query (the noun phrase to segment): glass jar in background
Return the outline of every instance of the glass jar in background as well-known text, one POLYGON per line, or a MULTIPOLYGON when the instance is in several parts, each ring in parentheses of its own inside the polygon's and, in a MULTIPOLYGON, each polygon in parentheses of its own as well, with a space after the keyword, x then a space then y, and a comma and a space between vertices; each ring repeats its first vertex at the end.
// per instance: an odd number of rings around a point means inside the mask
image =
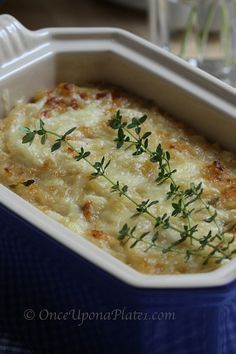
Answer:
POLYGON ((233 85, 236 85, 236 22, 236 0, 149 0, 149 10, 150 32, 151 41, 181 57, 190 62, 191 64, 200 68, 233 85))

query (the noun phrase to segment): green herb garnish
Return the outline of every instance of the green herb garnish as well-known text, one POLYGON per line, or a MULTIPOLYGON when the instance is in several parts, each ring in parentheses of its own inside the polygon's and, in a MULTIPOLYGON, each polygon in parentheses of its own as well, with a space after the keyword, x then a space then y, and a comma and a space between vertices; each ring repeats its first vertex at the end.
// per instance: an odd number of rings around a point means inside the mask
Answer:
POLYGON ((28 180, 23 182, 22 184, 27 187, 33 184, 34 182, 35 184, 35 180, 31 179, 28 180))
MULTIPOLYGON (((195 255, 197 250, 202 250, 206 247, 210 247, 212 250, 204 262, 207 263, 210 258, 217 253, 222 255, 221 260, 226 259, 230 259, 234 251, 229 250, 230 245, 235 241, 235 236, 229 241, 225 240, 224 230, 220 227, 220 223, 217 220, 217 211, 204 200, 202 196, 203 192, 202 183, 197 184, 191 183, 188 189, 182 190, 175 181, 174 176, 176 169, 172 169, 170 164, 171 156, 169 152, 164 150, 159 143, 154 151, 150 150, 148 137, 153 133, 142 131, 141 126, 145 121, 147 116, 133 117, 131 123, 127 123, 123 118, 119 110, 116 114, 108 123, 112 129, 117 130, 117 136, 115 140, 117 149, 124 148, 128 149, 133 148, 132 153, 133 156, 138 156, 142 154, 147 154, 151 162, 158 164, 158 175, 156 179, 157 186, 169 181, 169 190, 165 198, 172 200, 172 205, 173 211, 168 217, 165 213, 162 217, 158 216, 155 227, 170 228, 180 233, 180 238, 176 241, 169 245, 165 252, 171 250, 188 239, 192 245, 194 240, 200 244, 198 249, 187 253, 189 260, 190 253, 195 255), (214 223, 217 229, 217 233, 213 235, 211 231, 200 239, 194 235, 198 230, 198 225, 192 225, 191 215, 197 211, 194 206, 197 201, 202 204, 203 208, 207 212, 209 216, 201 221, 208 223, 214 223), (178 217, 186 221, 182 230, 176 229, 170 222, 170 217, 178 217), (220 240, 217 244, 211 243, 216 239, 220 240)), ((142 214, 148 210, 149 205, 144 201, 138 211, 142 214)), ((132 238, 133 235, 127 232, 127 238, 132 238)))
POLYGON ((51 152, 53 153, 64 145, 68 145, 75 154, 74 158, 77 162, 82 160, 89 164, 93 170, 91 174, 91 178, 104 178, 111 186, 111 192, 115 192, 129 200, 135 206, 135 211, 134 218, 144 214, 150 217, 153 222, 153 230, 137 235, 135 226, 131 228, 126 222, 119 232, 118 238, 122 243, 129 240, 133 241, 129 247, 133 248, 140 242, 147 246, 146 251, 152 248, 160 249, 164 253, 175 252, 183 255, 187 262, 193 255, 203 257, 203 264, 206 264, 213 257, 218 263, 225 259, 231 259, 236 250, 231 251, 230 246, 234 241, 234 237, 227 242, 224 238, 224 234, 217 222, 217 214, 215 210, 203 200, 202 196, 203 190, 201 183, 197 185, 191 183, 188 189, 182 190, 176 183, 174 179, 174 175, 177 171, 171 168, 170 162, 171 158, 169 151, 164 151, 159 143, 154 151, 149 150, 149 137, 152 132, 142 132, 142 125, 147 119, 146 115, 139 118, 134 117, 129 124, 124 121, 119 110, 114 117, 110 120, 109 124, 112 129, 117 130, 117 137, 115 140, 117 148, 133 149, 132 154, 137 157, 142 154, 147 154, 152 163, 157 164, 158 172, 156 180, 157 186, 163 183, 169 182, 169 190, 165 198, 172 200, 172 214, 157 215, 150 209, 160 201, 147 199, 140 202, 136 201, 129 192, 128 185, 121 185, 119 181, 112 180, 107 173, 111 160, 107 161, 103 155, 100 161, 93 162, 88 158, 91 154, 82 147, 78 151, 70 142, 67 137, 74 132, 76 128, 72 128, 62 135, 46 129, 44 121, 40 120, 38 129, 23 128, 25 133, 22 139, 23 144, 32 144, 38 135, 43 146, 50 135, 56 138, 51 147, 51 152), (202 221, 208 223, 214 223, 217 227, 218 232, 214 234, 210 231, 207 235, 203 235, 200 239, 195 235, 198 230, 198 225, 192 225, 191 215, 196 211, 193 204, 197 201, 201 202, 203 206, 207 211, 210 216, 202 221), (171 229, 180 235, 178 240, 166 246, 159 242, 159 237, 161 230, 171 229), (185 221, 181 227, 177 227, 172 223, 172 219, 178 217, 185 221), (186 250, 181 249, 179 246, 186 241, 190 241, 190 248, 186 250), (209 247, 209 253, 206 255, 201 252, 209 247), (146 238, 149 234, 153 234, 152 238, 146 238), (193 247, 193 240, 197 246, 193 247))

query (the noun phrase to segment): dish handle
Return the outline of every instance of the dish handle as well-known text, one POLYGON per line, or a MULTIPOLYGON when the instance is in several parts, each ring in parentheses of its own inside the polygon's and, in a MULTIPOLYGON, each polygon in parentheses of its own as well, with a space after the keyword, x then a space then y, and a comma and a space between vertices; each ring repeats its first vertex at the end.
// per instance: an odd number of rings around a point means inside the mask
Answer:
POLYGON ((41 42, 41 36, 38 32, 31 31, 26 28, 18 21, 10 15, 6 14, 0 16, 0 68, 3 67, 10 62, 18 58, 37 47, 41 42))

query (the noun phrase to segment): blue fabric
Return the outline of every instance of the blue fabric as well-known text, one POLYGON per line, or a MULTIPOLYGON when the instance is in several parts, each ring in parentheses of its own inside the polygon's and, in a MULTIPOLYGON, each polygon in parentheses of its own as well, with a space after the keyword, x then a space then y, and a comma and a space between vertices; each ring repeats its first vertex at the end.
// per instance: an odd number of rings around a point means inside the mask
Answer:
POLYGON ((0 345, 0 353, 3 354, 33 354, 33 353, 24 347, 21 342, 15 340, 7 336, 9 335, 2 333, 1 332, 0 345))
POLYGON ((213 289, 174 289, 170 290, 138 289, 127 286, 57 243, 47 236, 7 210, 0 205, 0 354, 122 354, 236 354, 236 283, 213 289), (78 321, 42 321, 37 317, 42 309, 48 309, 52 312, 65 312, 73 308, 89 312, 104 312, 119 308, 147 312, 150 316, 156 311, 176 312, 176 321, 126 321, 122 320, 112 321, 88 321, 82 326, 78 326, 78 321), (23 313, 27 309, 34 309, 36 316, 34 320, 26 320, 23 313))

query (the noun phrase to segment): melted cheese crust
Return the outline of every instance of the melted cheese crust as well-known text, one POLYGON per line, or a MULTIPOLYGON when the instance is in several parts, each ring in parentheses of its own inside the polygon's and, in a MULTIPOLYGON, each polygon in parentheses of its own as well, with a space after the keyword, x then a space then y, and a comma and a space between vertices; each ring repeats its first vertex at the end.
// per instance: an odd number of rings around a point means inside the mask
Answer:
MULTIPOLYGON (((201 257, 193 257, 186 263, 183 255, 169 252, 164 254, 159 250, 153 248, 146 253, 147 246, 141 242, 135 248, 130 248, 131 242, 124 243, 117 239, 118 232, 127 221, 131 226, 137 223, 137 233, 151 231, 147 239, 153 236, 153 221, 147 216, 143 215, 136 219, 130 217, 136 212, 134 206, 125 198, 110 192, 110 185, 102 178, 91 179, 92 168, 84 161, 76 162, 73 158, 73 151, 65 146, 51 154, 49 144, 54 142, 50 135, 47 144, 41 145, 38 135, 31 146, 22 144, 23 133, 19 128, 23 126, 34 128, 40 118, 44 120, 46 129, 62 134, 74 126, 78 127, 69 137, 71 143, 78 149, 82 146, 91 152, 91 162, 100 161, 102 156, 112 161, 107 171, 109 176, 113 180, 129 186, 129 192, 136 201, 159 199, 159 204, 152 206, 152 211, 160 214, 172 212, 171 202, 166 199, 166 194, 169 188, 168 182, 157 187, 155 180, 158 173, 157 166, 149 161, 145 154, 134 158, 131 151, 123 149, 117 150, 113 141, 117 132, 108 127, 108 122, 119 108, 126 121, 145 114, 149 116, 143 126, 144 131, 151 131, 150 148, 155 148, 159 142, 171 153, 171 167, 178 169, 174 179, 185 190, 190 182, 203 183, 204 191, 204 198, 212 203, 218 212, 218 219, 222 227, 227 229, 226 238, 236 234, 236 155, 222 150, 216 145, 210 144, 202 137, 159 111, 157 106, 112 87, 79 87, 72 84, 62 83, 52 90, 39 92, 29 104, 19 103, 0 124, 0 182, 37 207, 46 214, 66 226, 77 234, 87 238, 103 249, 141 272, 150 274, 203 272, 211 270, 219 266, 212 261, 203 267, 201 257), (27 187, 22 183, 31 178, 36 181, 27 187)), ((204 210, 192 216, 194 223, 199 224, 197 238, 207 234, 209 230, 216 231, 215 225, 201 222, 207 215, 204 210)), ((166 245, 178 239, 179 235, 171 230, 164 230, 160 236, 159 244, 166 245)), ((173 223, 177 226, 183 225, 183 220, 173 217, 173 223)), ((190 245, 186 241, 181 247, 186 250, 190 245)))

